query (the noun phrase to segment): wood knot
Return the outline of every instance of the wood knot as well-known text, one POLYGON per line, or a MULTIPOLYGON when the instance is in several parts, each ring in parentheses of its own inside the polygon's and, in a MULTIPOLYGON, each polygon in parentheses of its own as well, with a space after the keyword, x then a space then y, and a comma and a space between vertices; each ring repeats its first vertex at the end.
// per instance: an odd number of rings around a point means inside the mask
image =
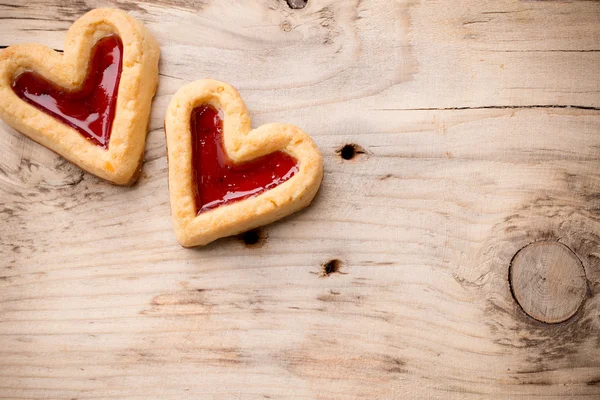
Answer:
POLYGON ((293 29, 291 23, 288 21, 283 21, 280 26, 283 32, 289 32, 293 29))
POLYGON ((584 268, 580 260, 570 248, 556 241, 541 241, 527 245, 516 253, 511 262, 509 273, 509 280, 514 298, 526 314, 539 321, 547 323, 559 323, 565 321, 574 315, 584 302, 587 290, 587 282, 584 268))

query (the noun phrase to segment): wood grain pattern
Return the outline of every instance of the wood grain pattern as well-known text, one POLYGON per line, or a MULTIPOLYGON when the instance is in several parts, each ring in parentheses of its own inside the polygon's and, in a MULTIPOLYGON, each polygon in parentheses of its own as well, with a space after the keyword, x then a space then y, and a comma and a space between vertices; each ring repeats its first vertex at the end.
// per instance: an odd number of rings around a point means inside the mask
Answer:
POLYGON ((61 50, 65 31, 76 18, 96 5, 120 7, 146 23, 162 44, 161 77, 153 111, 142 178, 134 188, 113 187, 83 172, 1 123, 0 132, 0 399, 483 399, 599 399, 600 388, 600 1, 309 0, 305 9, 291 9, 284 0, 230 0, 79 1, 35 0, 0 4, 0 45, 36 41, 61 50), (163 116, 172 94, 184 83, 204 77, 228 81, 240 90, 257 125, 278 120, 298 125, 311 134, 325 155, 325 181, 313 205, 305 211, 248 235, 221 240, 203 249, 184 250, 175 242, 169 214, 163 116), (573 317, 562 323, 547 325, 526 315, 514 300, 508 280, 510 263, 518 249, 540 240, 561 242, 577 255, 586 273, 586 299, 573 317), (348 143, 361 150, 344 159, 341 151, 348 143))

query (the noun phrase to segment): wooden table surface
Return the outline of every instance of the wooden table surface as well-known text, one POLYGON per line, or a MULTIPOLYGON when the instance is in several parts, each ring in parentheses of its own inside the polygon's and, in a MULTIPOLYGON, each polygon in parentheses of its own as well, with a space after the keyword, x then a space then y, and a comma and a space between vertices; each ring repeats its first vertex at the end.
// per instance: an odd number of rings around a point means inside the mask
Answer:
POLYGON ((9 0, 0 5, 0 46, 35 41, 62 50, 65 32, 74 20, 93 7, 110 6, 124 9, 145 23, 161 43, 160 83, 154 103, 142 177, 132 188, 114 187, 84 172, 0 123, 0 399, 600 399, 600 1, 434 0, 313 0, 305 1, 286 0, 101 0, 9 0), (182 249, 175 240, 170 220, 163 115, 171 96, 181 85, 205 76, 230 82, 241 91, 256 125, 274 121, 295 123, 312 135, 324 154, 325 178, 319 194, 309 209, 241 237, 222 239, 204 248, 182 249))

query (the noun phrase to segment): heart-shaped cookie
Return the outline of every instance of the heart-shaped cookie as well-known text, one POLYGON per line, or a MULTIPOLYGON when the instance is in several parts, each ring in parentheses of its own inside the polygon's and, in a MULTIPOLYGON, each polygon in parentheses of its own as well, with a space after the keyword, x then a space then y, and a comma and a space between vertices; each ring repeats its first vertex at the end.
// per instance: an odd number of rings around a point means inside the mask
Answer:
POLYGON ((149 123, 151 102, 157 88, 159 51, 158 43, 142 24, 122 11, 113 9, 94 9, 78 19, 67 32, 64 54, 38 44, 15 45, 0 51, 0 116, 7 124, 89 172, 114 183, 125 185, 134 183, 140 171, 144 153, 145 141, 149 123))
POLYGON ((181 245, 187 247, 207 244, 219 238, 236 234, 277 220, 307 206, 315 196, 323 177, 323 166, 322 157, 316 145, 309 136, 296 126, 276 123, 264 125, 252 130, 247 108, 238 93, 231 85, 213 80, 201 80, 186 85, 178 90, 168 106, 165 121, 169 169, 169 184, 171 208, 176 236, 181 245))

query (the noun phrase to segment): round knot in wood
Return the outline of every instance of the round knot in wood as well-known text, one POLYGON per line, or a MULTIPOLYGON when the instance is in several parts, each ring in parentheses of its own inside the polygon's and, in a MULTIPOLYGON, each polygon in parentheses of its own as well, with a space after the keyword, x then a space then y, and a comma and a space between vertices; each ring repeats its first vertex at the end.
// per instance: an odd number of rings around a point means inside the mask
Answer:
POLYGON ((509 277, 513 295, 525 313, 537 320, 547 323, 557 323, 565 321, 575 314, 585 299, 587 287, 585 271, 580 261, 573 251, 561 243, 550 241, 543 241, 530 244, 517 252, 511 263, 509 277))

